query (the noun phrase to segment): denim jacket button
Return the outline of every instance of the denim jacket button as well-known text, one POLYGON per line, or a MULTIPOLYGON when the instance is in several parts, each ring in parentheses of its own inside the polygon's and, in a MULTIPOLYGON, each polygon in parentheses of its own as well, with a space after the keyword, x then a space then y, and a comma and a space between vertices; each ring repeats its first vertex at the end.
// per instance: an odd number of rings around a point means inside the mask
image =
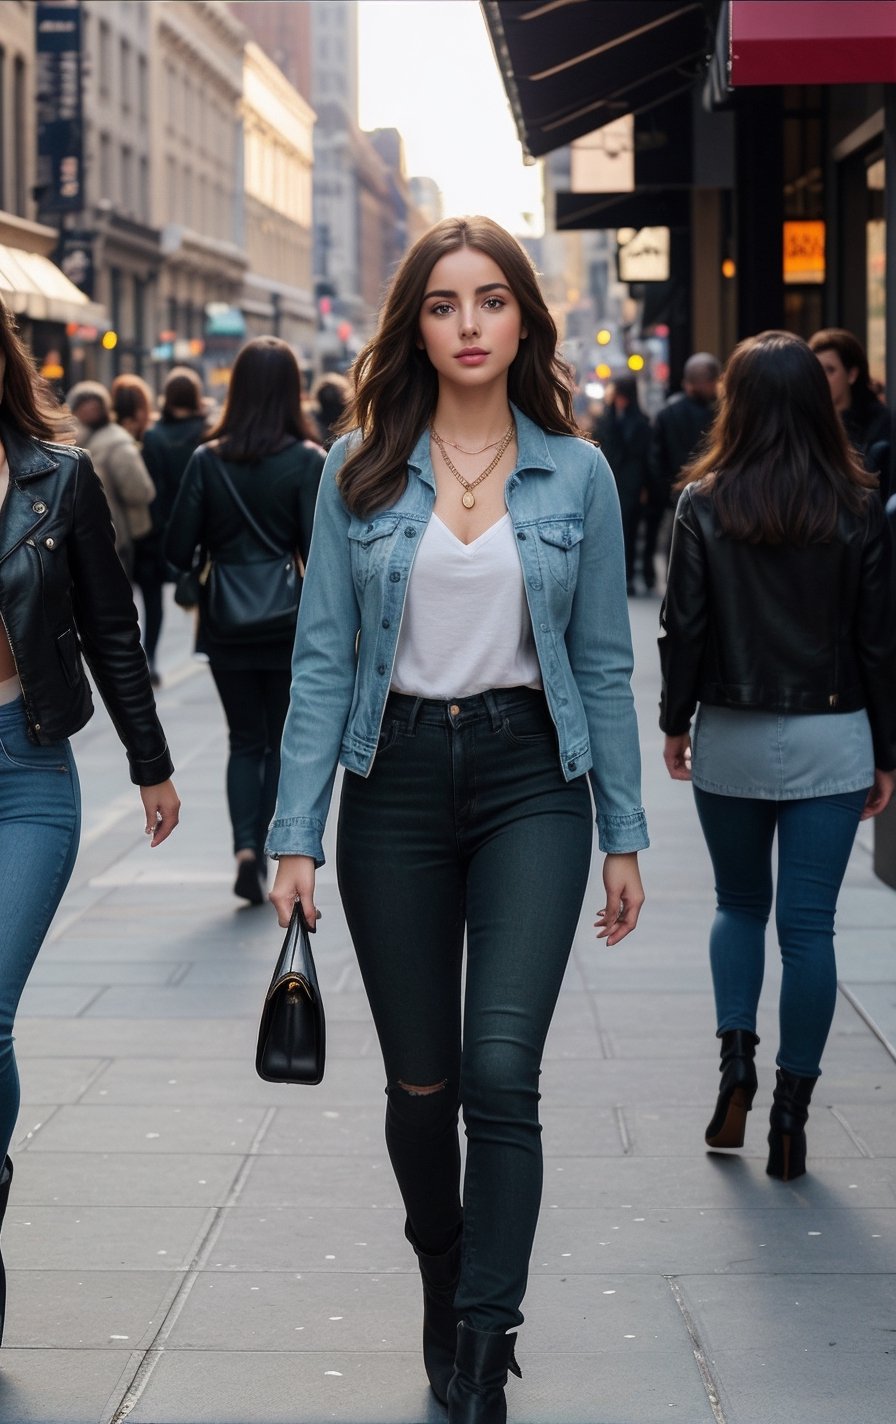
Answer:
POLYGON ((385 617, 382 621, 382 625, 383 629, 388 629, 390 626, 390 620, 385 617))
POLYGON ((412 526, 407 526, 404 531, 406 536, 410 538, 416 537, 416 529, 412 526))
POLYGON ((516 534, 519 541, 525 541, 527 537, 525 533, 521 531, 516 534))
POLYGON ((390 575, 390 581, 395 582, 400 581, 401 576, 398 571, 393 571, 390 575))
POLYGON ((369 523, 366 528, 366 532, 370 532, 373 530, 374 526, 372 523, 369 523))
POLYGON ((570 771, 575 771, 577 764, 576 760, 572 760, 568 761, 567 766, 570 771))
POLYGON ((379 675, 384 675, 386 671, 386 667, 385 664, 380 664, 377 670, 379 675))

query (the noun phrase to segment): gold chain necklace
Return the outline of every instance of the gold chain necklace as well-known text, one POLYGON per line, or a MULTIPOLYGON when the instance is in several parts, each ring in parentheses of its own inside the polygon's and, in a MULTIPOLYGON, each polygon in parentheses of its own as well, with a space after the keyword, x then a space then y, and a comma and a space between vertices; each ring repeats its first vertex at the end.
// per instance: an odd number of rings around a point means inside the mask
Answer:
POLYGON ((445 448, 445 443, 431 425, 430 434, 439 449, 443 459, 449 470, 464 488, 462 499, 463 506, 470 511, 476 503, 472 490, 489 476, 497 466, 513 438, 515 429, 512 421, 507 431, 500 441, 496 454, 488 466, 472 481, 468 481, 452 462, 445 448))
POLYGON ((485 452, 485 451, 496 447, 500 442, 501 437, 494 442, 490 442, 481 448, 474 450, 468 450, 456 442, 448 440, 444 440, 440 437, 437 437, 440 445, 447 445, 465 455, 471 456, 475 456, 485 452))

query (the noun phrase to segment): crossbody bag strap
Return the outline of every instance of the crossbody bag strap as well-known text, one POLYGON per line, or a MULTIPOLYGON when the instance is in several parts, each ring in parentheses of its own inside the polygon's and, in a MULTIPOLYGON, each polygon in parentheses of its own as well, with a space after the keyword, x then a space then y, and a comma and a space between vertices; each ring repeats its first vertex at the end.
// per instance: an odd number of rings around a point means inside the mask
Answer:
POLYGON ((251 514, 241 498, 232 482, 220 457, 213 451, 208 448, 208 454, 221 479, 248 526, 257 539, 276 556, 282 557, 290 551, 279 546, 265 533, 251 514))

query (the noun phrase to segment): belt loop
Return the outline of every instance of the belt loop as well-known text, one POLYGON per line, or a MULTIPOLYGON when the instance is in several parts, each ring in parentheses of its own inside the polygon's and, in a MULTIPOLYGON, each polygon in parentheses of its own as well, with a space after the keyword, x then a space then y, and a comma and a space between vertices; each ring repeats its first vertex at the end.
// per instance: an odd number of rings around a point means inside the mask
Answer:
POLYGON ((489 714, 493 731, 499 730, 502 724, 502 719, 493 690, 489 689, 482 693, 482 697, 489 714))
POLYGON ((407 721, 406 730, 408 735, 414 735, 417 722, 424 701, 421 697, 417 697, 414 701, 414 703, 407 721))

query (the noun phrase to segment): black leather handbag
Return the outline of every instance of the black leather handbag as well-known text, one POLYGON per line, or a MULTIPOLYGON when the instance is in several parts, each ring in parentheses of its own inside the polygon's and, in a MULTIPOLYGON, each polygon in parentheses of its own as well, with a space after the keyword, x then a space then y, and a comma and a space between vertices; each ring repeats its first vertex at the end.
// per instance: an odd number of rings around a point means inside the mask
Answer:
POLYGON ((202 591, 202 609, 210 637, 219 642, 266 642, 294 636, 301 589, 301 580, 293 553, 279 548, 257 523, 238 494, 222 462, 217 456, 210 455, 213 464, 250 531, 272 557, 252 563, 211 562, 202 591))
POLYGON ((256 1055, 256 1069, 259 1076, 267 1081, 314 1085, 322 1081, 325 1063, 325 1017, 310 942, 308 928, 298 900, 295 905, 280 955, 263 1005, 256 1055))

